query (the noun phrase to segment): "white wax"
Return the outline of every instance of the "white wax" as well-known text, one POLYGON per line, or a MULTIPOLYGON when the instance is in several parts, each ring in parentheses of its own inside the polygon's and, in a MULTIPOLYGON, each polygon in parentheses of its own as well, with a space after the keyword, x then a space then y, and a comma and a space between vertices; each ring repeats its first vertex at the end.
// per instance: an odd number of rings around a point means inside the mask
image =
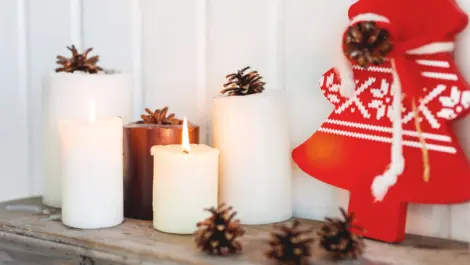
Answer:
POLYGON ((185 155, 180 145, 154 146, 151 149, 151 153, 154 157, 154 173, 153 206, 154 215, 153 222, 155 228, 160 231, 168 233, 181 234, 192 234, 196 229, 197 222, 204 220, 209 215, 204 210, 205 208, 216 207, 218 204, 217 196, 218 184, 218 162, 219 150, 203 145, 192 144, 190 153, 185 155))
POLYGON ((62 222, 69 227, 84 229, 91 229, 109 227, 120 224, 123 220, 123 124, 119 117, 106 120, 91 122, 80 122, 64 121, 60 123, 60 137, 62 188, 62 222))
POLYGON ((43 88, 43 108, 44 126, 43 130, 44 146, 44 176, 43 203, 48 206, 53 207, 60 207, 61 203, 60 190, 61 185, 59 156, 59 149, 58 120, 85 120, 89 117, 90 111, 90 100, 94 101, 96 108, 95 114, 97 118, 115 117, 120 116, 126 124, 131 119, 132 105, 132 79, 130 75, 124 74, 86 74, 54 73, 46 77, 43 88))
POLYGON ((219 160, 219 201, 232 206, 238 212, 237 216, 243 224, 264 224, 277 222, 289 219, 292 215, 291 182, 291 153, 286 110, 282 91, 267 91, 260 94, 245 96, 218 96, 213 101, 213 147, 220 149, 221 154, 219 160))

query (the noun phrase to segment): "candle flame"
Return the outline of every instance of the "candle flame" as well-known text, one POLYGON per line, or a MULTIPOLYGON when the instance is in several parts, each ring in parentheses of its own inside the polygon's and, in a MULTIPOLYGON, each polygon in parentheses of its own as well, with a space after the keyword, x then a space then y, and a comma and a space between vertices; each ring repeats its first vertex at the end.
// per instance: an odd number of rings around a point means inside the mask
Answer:
POLYGON ((90 105, 89 120, 90 122, 94 122, 96 118, 96 109, 95 102, 94 100, 90 100, 90 105))
POLYGON ((186 117, 185 116, 183 122, 182 139, 182 146, 183 152, 189 154, 190 150, 191 150, 190 146, 189 137, 188 125, 186 117))

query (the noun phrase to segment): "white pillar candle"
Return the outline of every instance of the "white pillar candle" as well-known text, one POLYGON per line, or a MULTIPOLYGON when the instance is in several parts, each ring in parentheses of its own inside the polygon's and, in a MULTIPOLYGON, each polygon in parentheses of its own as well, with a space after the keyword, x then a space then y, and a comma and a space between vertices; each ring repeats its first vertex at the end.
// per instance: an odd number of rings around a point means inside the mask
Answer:
POLYGON ((291 168, 290 145, 288 131, 287 115, 282 91, 268 91, 262 93, 245 96, 217 96, 213 102, 213 139, 214 147, 220 149, 221 154, 219 160, 219 202, 233 206, 242 224, 264 224, 277 222, 289 219, 292 215, 291 182, 291 168))
POLYGON ((192 234, 196 229, 197 222, 201 221, 208 217, 204 209, 217 206, 218 174, 218 162, 219 150, 210 147, 205 145, 189 144, 186 127, 183 127, 183 145, 159 145, 151 147, 151 153, 154 157, 154 176, 153 199, 153 209, 154 213, 153 224, 156 229, 163 232, 177 234, 192 234))
POLYGON ((64 121, 60 123, 60 139, 62 187, 62 223, 70 227, 85 229, 94 229, 115 226, 123 222, 123 126, 121 118, 113 118, 105 120, 85 122, 64 121))
POLYGON ((48 206, 59 208, 61 204, 61 180, 60 171, 59 138, 58 131, 59 127, 58 120, 87 120, 89 111, 89 100, 92 99, 96 102, 96 117, 99 118, 120 116, 126 124, 130 120, 132 109, 132 79, 130 75, 117 73, 113 74, 86 74, 78 72, 73 74, 69 73, 55 73, 45 78, 43 89, 43 102, 44 126, 43 130, 44 144, 44 174, 43 203, 48 206))

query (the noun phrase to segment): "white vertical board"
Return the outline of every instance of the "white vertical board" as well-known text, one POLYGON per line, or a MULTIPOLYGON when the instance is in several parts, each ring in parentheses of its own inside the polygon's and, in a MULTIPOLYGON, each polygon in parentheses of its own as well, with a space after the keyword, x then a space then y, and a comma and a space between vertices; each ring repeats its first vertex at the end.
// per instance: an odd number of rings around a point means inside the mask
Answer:
POLYGON ((218 94, 226 80, 225 76, 246 66, 250 66, 254 70, 258 70, 267 83, 266 89, 283 89, 283 73, 278 69, 282 69, 283 54, 282 12, 283 0, 260 0, 256 1, 246 0, 208 0, 208 23, 209 27, 208 34, 208 99, 210 100, 218 94))
POLYGON ((27 116, 28 106, 28 68, 27 29, 26 25, 27 17, 26 1, 22 0, 14 1, 7 1, 1 0, 0 5, 0 68, 1 72, 0 77, 0 119, 2 126, 0 132, 1 145, 0 152, 0 166, 1 170, 0 181, 0 201, 29 195, 31 193, 32 181, 29 174, 29 148, 27 116))
POLYGON ((208 65, 207 74, 207 103, 204 110, 209 120, 212 98, 218 94, 226 81, 225 76, 249 65, 253 70, 257 70, 267 83, 266 89, 284 89, 283 74, 283 0, 208 0, 208 21, 207 58, 208 65))
MULTIPOLYGON (((333 8, 331 0, 290 0, 285 2, 285 80, 287 97, 289 104, 290 123, 292 142, 293 147, 297 146, 309 138, 320 126, 334 108, 322 94, 318 84, 322 74, 334 66, 334 59, 340 52, 341 35, 348 23, 347 10, 352 1, 348 0, 335 1, 333 8)), ((347 192, 336 189, 307 175, 295 167, 293 187, 294 215, 301 217, 321 220, 326 216, 335 216, 339 213, 338 209, 339 205, 347 206, 347 192)))
POLYGON ((42 0, 40 1, 29 1, 28 11, 29 17, 28 22, 29 34, 28 39, 30 52, 29 57, 30 81, 29 102, 30 120, 29 118, 31 147, 30 151, 32 159, 31 173, 33 180, 33 195, 41 194, 43 185, 43 156, 44 148, 48 146, 43 146, 42 121, 43 123, 42 110, 42 83, 45 76, 53 72, 56 67, 56 55, 70 56, 70 52, 65 47, 72 44, 71 28, 70 1, 56 0, 42 0), (50 13, 50 6, 53 6, 55 11, 50 13))
MULTIPOLYGON (((82 49, 93 48, 91 56, 96 54, 100 55, 100 60, 98 64, 105 69, 113 69, 122 72, 129 73, 133 73, 136 68, 140 71, 139 59, 141 57, 133 52, 140 48, 141 43, 138 38, 141 28, 139 22, 141 18, 140 0, 83 0, 81 22, 82 28, 81 32, 82 36, 82 49), (133 41, 137 38, 137 42, 133 41)), ((134 109, 134 118, 138 118, 137 107, 142 108, 140 92, 141 86, 137 85, 134 90, 134 98, 128 100, 133 100, 136 109, 134 109)), ((138 74, 138 82, 140 77, 138 74)))
POLYGON ((114 69, 125 72, 131 72, 132 70, 132 23, 132 2, 138 2, 140 1, 122 0, 83 0, 82 13, 82 37, 83 49, 92 47, 94 49, 93 53, 100 55, 99 65, 106 69, 114 69))
MULTIPOLYGON (((466 203, 458 205, 451 206, 451 214, 450 218, 451 222, 451 238, 453 239, 462 240, 470 242, 470 232, 467 230, 470 225, 470 203, 466 203)), ((462 73, 468 82, 470 82, 470 27, 467 28, 459 37, 457 43, 457 51, 456 55, 457 63, 462 73)), ((455 124, 456 133, 461 145, 465 152, 470 164, 470 114, 467 117, 455 124)), ((470 0, 458 0, 460 7, 470 16, 470 0)))
POLYGON ((198 71, 198 67, 205 67, 199 63, 200 58, 199 54, 204 51, 198 45, 200 38, 205 38, 205 25, 200 23, 200 15, 204 15, 204 1, 188 0, 144 0, 142 4, 143 16, 143 50, 144 54, 143 63, 143 82, 145 87, 144 96, 144 106, 153 109, 169 106, 169 111, 175 113, 178 117, 187 116, 190 121, 198 124, 201 116, 197 109, 198 85, 205 77, 200 75, 205 71, 198 71))

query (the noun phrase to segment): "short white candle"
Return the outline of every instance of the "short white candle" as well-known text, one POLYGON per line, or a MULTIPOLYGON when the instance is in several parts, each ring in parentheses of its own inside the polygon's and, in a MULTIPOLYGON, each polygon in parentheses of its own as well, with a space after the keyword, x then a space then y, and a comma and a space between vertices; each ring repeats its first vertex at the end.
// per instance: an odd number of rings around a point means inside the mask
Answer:
POLYGON ((116 117, 105 120, 86 122, 61 121, 60 126, 61 166, 62 184, 62 223, 70 227, 85 229, 92 229, 109 227, 119 225, 123 220, 123 126, 121 118, 116 117))
POLYGON ((151 153, 154 157, 154 173, 153 206, 154 215, 153 222, 155 229, 166 233, 183 234, 192 234, 196 229, 196 223, 207 218, 207 214, 203 209, 217 206, 218 202, 217 198, 218 194, 218 162, 219 150, 203 145, 189 144, 187 132, 187 124, 185 118, 183 128, 183 145, 160 145, 151 147, 151 153))

